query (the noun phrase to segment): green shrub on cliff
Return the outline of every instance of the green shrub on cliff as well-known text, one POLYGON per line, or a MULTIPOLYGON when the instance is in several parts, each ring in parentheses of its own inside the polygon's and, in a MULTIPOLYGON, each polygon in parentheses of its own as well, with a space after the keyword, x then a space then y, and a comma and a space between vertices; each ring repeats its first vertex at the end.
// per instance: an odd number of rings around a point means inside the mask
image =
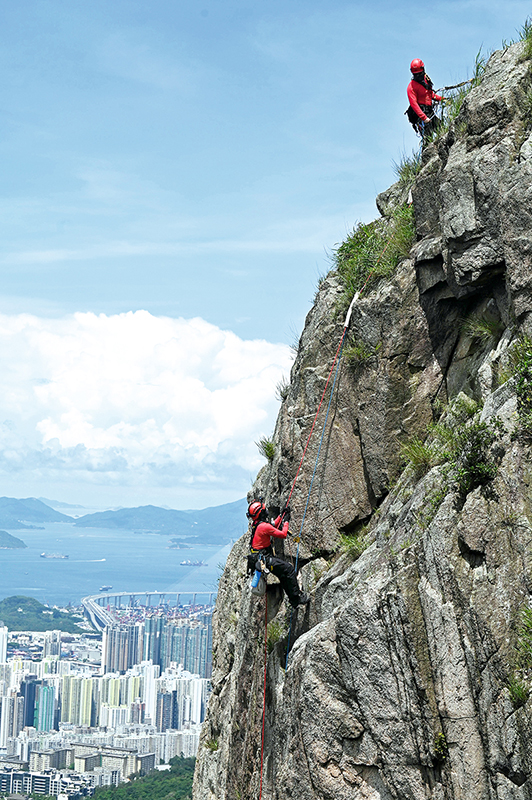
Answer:
POLYGON ((192 784, 194 771, 195 759, 176 756, 170 760, 170 771, 153 771, 143 777, 136 777, 130 782, 114 787, 99 787, 95 789, 94 796, 95 800, 190 800, 192 793, 192 784))
POLYGON ((500 379, 502 383, 513 377, 515 379, 517 399, 517 428, 514 435, 527 439, 532 438, 532 339, 524 335, 517 339, 507 353, 507 364, 500 370, 500 379))
POLYGON ((345 286, 344 305, 348 304, 355 293, 363 289, 367 292, 382 279, 390 276, 400 261, 408 256, 415 239, 415 228, 412 207, 404 203, 396 209, 390 217, 379 219, 367 224, 359 223, 345 241, 334 250, 333 258, 336 269, 345 286))
POLYGON ((273 439, 266 437, 262 437, 259 441, 255 443, 258 448, 261 455, 265 457, 270 464, 272 462, 275 455, 275 444, 273 439))
MULTIPOLYGON (((497 443, 501 435, 501 424, 499 420, 486 422, 479 419, 479 409, 475 401, 464 395, 460 395, 438 423, 430 425, 426 441, 414 436, 400 447, 404 459, 410 463, 415 475, 418 479, 436 465, 444 465, 443 477, 446 489, 453 489, 463 501, 470 491, 480 486, 486 486, 496 475, 502 451, 497 443)), ((440 503, 446 493, 440 490, 438 495, 440 503)))
POLYGON ((520 59, 525 60, 532 59, 532 18, 527 18, 525 22, 519 32, 520 36, 520 40, 524 42, 525 46, 522 54, 520 59))
POLYGON ((526 606, 521 609, 517 631, 517 639, 515 643, 515 654, 514 663, 508 678, 507 685, 512 703, 516 709, 525 704, 530 694, 530 680, 532 669, 532 608, 526 606))

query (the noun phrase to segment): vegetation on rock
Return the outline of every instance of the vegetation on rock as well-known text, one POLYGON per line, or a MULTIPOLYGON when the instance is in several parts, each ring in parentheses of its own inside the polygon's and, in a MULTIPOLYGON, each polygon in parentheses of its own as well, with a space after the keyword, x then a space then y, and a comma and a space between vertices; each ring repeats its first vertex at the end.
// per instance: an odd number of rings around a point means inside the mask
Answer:
POLYGON ((340 534, 340 551, 345 554, 354 561, 361 556, 363 552, 367 549, 370 543, 366 530, 366 526, 362 530, 357 533, 349 534, 340 534))
POLYGON ((374 287, 381 279, 391 276, 399 262, 408 256, 415 239, 415 228, 412 207, 406 203, 396 208, 389 218, 378 219, 368 224, 359 223, 345 241, 334 250, 333 258, 336 269, 345 286, 344 303, 348 304, 355 293, 363 288, 367 290, 374 287))
POLYGON ((272 462, 275 455, 275 444, 273 439, 266 437, 262 437, 259 441, 255 443, 259 450, 260 454, 266 458, 270 462, 272 462))
MULTIPOLYGON (((442 138, 449 130, 452 124, 458 117, 465 101, 471 90, 479 85, 486 70, 488 58, 479 51, 476 56, 474 64, 472 79, 465 84, 452 91, 446 98, 443 115, 442 123, 434 132, 431 138, 435 140, 442 138)), ((458 133, 465 133, 465 125, 463 124, 458 127, 458 133)))
POLYGON ((353 365, 358 365, 363 364, 371 360, 376 358, 382 345, 383 344, 379 342, 374 348, 360 340, 356 340, 352 336, 345 348, 344 347, 343 355, 346 360, 353 365))
POLYGON ((268 624, 267 635, 267 648, 268 652, 272 652, 276 643, 282 639, 286 632, 286 629, 282 622, 275 619, 268 624))
POLYGON ((393 168, 401 187, 408 188, 414 183, 415 179, 421 168, 421 150, 413 151, 411 155, 403 153, 399 161, 400 162, 393 162, 393 168))
POLYGON ((495 477, 502 452, 496 445, 501 436, 501 423, 497 420, 481 423, 478 405, 470 398, 462 394, 436 424, 429 425, 429 437, 424 441, 418 437, 412 438, 401 446, 402 457, 410 463, 416 477, 420 478, 434 466, 444 464, 446 468, 443 473, 448 488, 455 490, 462 499, 470 492, 480 486, 485 486, 495 477))
POLYGON ((517 342, 512 349, 510 356, 510 366, 516 381, 518 423, 518 433, 525 438, 532 438, 532 341, 528 336, 523 336, 517 342))

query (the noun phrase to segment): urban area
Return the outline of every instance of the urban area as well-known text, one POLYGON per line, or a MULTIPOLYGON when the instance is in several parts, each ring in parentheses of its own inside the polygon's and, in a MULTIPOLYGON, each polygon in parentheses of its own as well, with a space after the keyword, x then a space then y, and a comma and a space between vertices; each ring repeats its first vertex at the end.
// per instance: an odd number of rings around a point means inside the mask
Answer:
POLYGON ((92 796, 95 787, 117 785, 133 774, 144 775, 154 769, 168 769, 168 763, 175 755, 196 756, 201 726, 210 690, 212 639, 212 606, 186 605, 140 605, 138 600, 128 608, 109 605, 101 609, 105 624, 100 632, 86 620, 79 634, 55 630, 43 632, 12 632, 0 621, 0 795, 19 794, 53 795, 63 800, 92 796))

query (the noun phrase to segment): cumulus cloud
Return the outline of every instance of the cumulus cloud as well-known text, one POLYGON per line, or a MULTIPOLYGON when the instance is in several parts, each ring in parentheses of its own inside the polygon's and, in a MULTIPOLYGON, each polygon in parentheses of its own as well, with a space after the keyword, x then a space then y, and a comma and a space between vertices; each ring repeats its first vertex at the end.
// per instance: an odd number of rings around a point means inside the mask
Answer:
POLYGON ((29 315, 0 315, 0 350, 3 390, 0 396, 0 473, 28 475, 49 485, 52 480, 76 479, 104 485, 156 487, 216 485, 224 490, 244 493, 250 477, 263 462, 253 442, 272 430, 278 405, 274 390, 282 375, 288 373, 291 361, 289 347, 260 340, 246 341, 201 319, 170 319, 139 311, 109 316, 83 312, 59 319, 47 319, 29 315))

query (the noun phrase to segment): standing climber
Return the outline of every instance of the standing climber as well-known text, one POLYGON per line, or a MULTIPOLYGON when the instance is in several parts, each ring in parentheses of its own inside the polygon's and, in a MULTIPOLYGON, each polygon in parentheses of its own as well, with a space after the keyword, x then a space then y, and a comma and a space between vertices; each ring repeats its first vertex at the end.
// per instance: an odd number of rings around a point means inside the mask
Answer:
POLYGON ((410 66, 412 77, 407 89, 407 93, 410 105, 406 113, 416 132, 420 133, 424 139, 438 128, 440 121, 434 112, 433 101, 443 101, 443 98, 434 92, 432 82, 426 73, 424 64, 421 59, 414 59, 410 66))
POLYGON ((267 521, 268 517, 266 508, 261 501, 254 501, 249 505, 247 516, 252 522, 250 546, 250 553, 248 557, 248 571, 253 572, 258 562, 262 561, 268 570, 274 574, 279 580, 282 588, 287 594, 290 604, 295 608, 300 605, 306 605, 310 600, 309 596, 300 590, 295 570, 292 564, 274 555, 272 544, 272 538, 286 539, 289 531, 290 510, 287 506, 272 524, 267 521))

